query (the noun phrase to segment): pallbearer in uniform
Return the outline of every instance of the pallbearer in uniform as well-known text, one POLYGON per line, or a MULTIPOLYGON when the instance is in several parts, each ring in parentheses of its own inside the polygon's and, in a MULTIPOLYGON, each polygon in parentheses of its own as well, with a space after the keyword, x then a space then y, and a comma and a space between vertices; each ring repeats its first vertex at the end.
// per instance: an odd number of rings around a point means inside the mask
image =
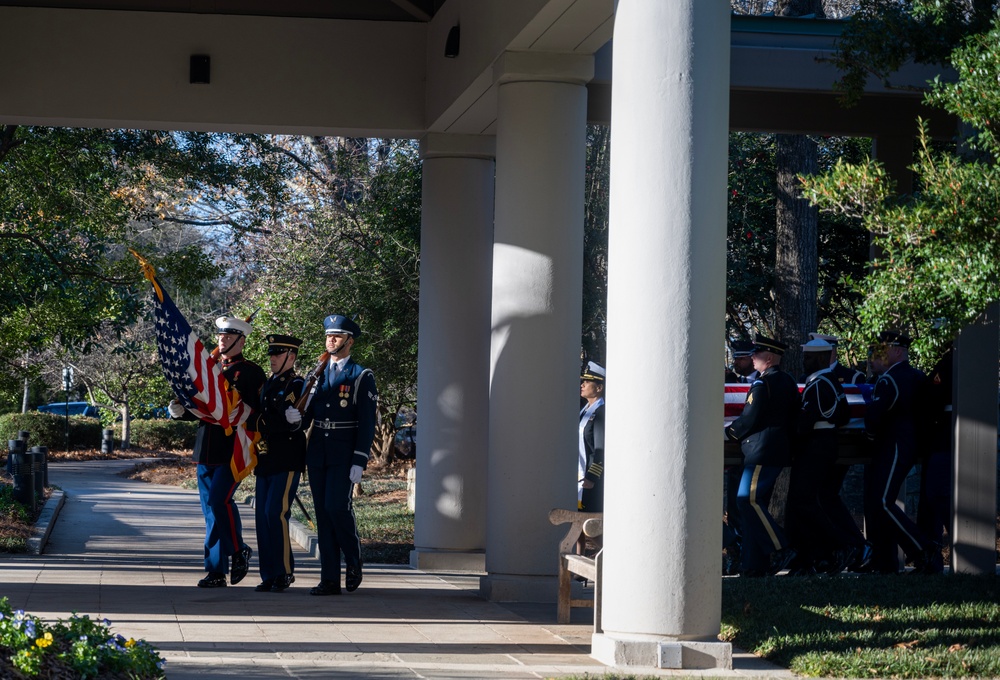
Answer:
POLYGON ((754 340, 753 365, 760 374, 750 387, 742 414, 724 431, 730 439, 740 441, 744 459, 743 473, 738 493, 738 503, 744 531, 742 550, 742 575, 747 576, 763 576, 776 573, 787 566, 797 553, 789 546, 782 529, 769 513, 768 507, 776 481, 783 467, 791 465, 791 447, 801 403, 797 386, 793 378, 778 367, 787 345, 759 334, 754 340))
POLYGON ((830 356, 830 369, 832 374, 841 385, 848 384, 864 384, 866 380, 866 376, 863 372, 848 367, 840 363, 838 357, 838 351, 839 339, 835 336, 813 332, 809 334, 810 340, 822 340, 832 345, 830 356))
MULTIPOLYGON (((233 495, 237 485, 230 466, 233 455, 235 434, 226 434, 225 427, 203 421, 199 423, 192 457, 197 464, 198 490, 206 525, 204 548, 204 563, 207 575, 197 583, 200 588, 225 587, 230 557, 232 561, 230 582, 235 585, 245 578, 253 550, 243 542, 241 519, 233 495)), ((237 391, 241 399, 255 410, 259 407, 259 391, 265 380, 264 371, 256 364, 244 358, 242 353, 247 337, 253 328, 249 322, 233 317, 223 316, 216 319, 218 346, 222 371, 232 390, 237 391)), ((187 411, 183 405, 175 400, 168 405, 168 411, 173 419, 196 420, 196 416, 187 411)))
MULTIPOLYGON (((319 596, 340 594, 341 552, 346 566, 345 587, 348 592, 356 591, 362 580, 361 548, 352 503, 353 485, 361 481, 363 472, 367 465, 375 431, 377 414, 377 392, 373 372, 351 360, 350 351, 362 332, 358 324, 342 315, 336 314, 324 318, 327 352, 332 356, 315 386, 302 418, 307 428, 311 422, 313 429, 308 443, 306 460, 310 486, 314 499, 321 564, 321 581, 309 593, 319 596)), ((292 408, 286 411, 286 419, 294 425, 300 413, 292 408)))
POLYGON ((302 392, 304 383, 303 378, 295 374, 294 366, 302 340, 288 335, 271 334, 267 337, 271 376, 263 385, 260 395, 260 409, 252 422, 263 437, 258 444, 258 461, 256 466, 255 511, 258 558, 261 583, 256 587, 257 591, 282 592, 294 582, 294 559, 292 554, 288 523, 301 475, 305 468, 306 437, 301 421, 290 425, 285 416, 286 409, 295 404, 302 392))

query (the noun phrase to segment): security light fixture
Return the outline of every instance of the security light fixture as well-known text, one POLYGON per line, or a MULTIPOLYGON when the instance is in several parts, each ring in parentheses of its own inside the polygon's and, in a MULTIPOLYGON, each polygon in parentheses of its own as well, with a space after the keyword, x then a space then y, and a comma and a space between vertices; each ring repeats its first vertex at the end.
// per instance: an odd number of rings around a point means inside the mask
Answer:
POLYGON ((210 55, 190 55, 190 84, 210 84, 210 55))
POLYGON ((451 28, 447 36, 444 54, 445 58, 454 58, 459 55, 460 41, 460 26, 457 24, 451 28))

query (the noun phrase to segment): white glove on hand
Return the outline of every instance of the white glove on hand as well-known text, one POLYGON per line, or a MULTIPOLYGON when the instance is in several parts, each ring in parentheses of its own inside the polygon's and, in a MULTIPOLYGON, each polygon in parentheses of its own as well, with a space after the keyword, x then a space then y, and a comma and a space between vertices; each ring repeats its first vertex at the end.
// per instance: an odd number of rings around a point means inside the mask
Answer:
POLYGON ((171 401, 168 405, 167 410, 171 417, 175 418, 179 418, 184 415, 185 411, 186 411, 185 407, 176 401, 171 401))
POLYGON ((302 419, 301 413, 293 406, 289 406, 285 412, 285 417, 287 422, 292 425, 300 423, 302 419))
POLYGON ((352 484, 358 484, 362 479, 363 471, 362 467, 357 465, 353 465, 350 470, 349 477, 352 484))

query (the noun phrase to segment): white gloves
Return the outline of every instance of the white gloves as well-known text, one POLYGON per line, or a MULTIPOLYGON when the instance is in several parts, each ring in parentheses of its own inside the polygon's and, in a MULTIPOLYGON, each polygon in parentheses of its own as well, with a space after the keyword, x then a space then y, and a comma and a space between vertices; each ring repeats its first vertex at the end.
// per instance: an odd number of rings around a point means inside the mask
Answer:
POLYGON ((179 418, 184 415, 185 411, 186 411, 185 407, 176 401, 171 401, 167 407, 168 412, 172 418, 179 418))
POLYGON ((302 416, 300 412, 293 406, 289 406, 285 412, 285 418, 288 423, 293 425, 301 422, 302 416))
POLYGON ((353 465, 350 470, 349 477, 352 484, 358 484, 362 479, 363 471, 362 467, 357 465, 353 465))

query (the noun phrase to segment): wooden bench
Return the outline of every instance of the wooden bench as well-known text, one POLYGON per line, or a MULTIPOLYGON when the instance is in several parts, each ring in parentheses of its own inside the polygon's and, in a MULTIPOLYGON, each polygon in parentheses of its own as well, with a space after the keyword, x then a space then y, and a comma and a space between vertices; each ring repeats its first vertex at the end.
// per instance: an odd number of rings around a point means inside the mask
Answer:
POLYGON ((573 510, 554 509, 549 512, 549 520, 553 525, 570 524, 569 530, 559 545, 557 620, 559 624, 566 624, 570 622, 571 607, 592 607, 594 611, 594 633, 602 632, 600 595, 603 558, 603 547, 593 558, 575 553, 580 536, 596 538, 603 534, 603 513, 586 513, 573 510), (594 582, 594 599, 573 599, 572 594, 572 582, 574 574, 594 582))

